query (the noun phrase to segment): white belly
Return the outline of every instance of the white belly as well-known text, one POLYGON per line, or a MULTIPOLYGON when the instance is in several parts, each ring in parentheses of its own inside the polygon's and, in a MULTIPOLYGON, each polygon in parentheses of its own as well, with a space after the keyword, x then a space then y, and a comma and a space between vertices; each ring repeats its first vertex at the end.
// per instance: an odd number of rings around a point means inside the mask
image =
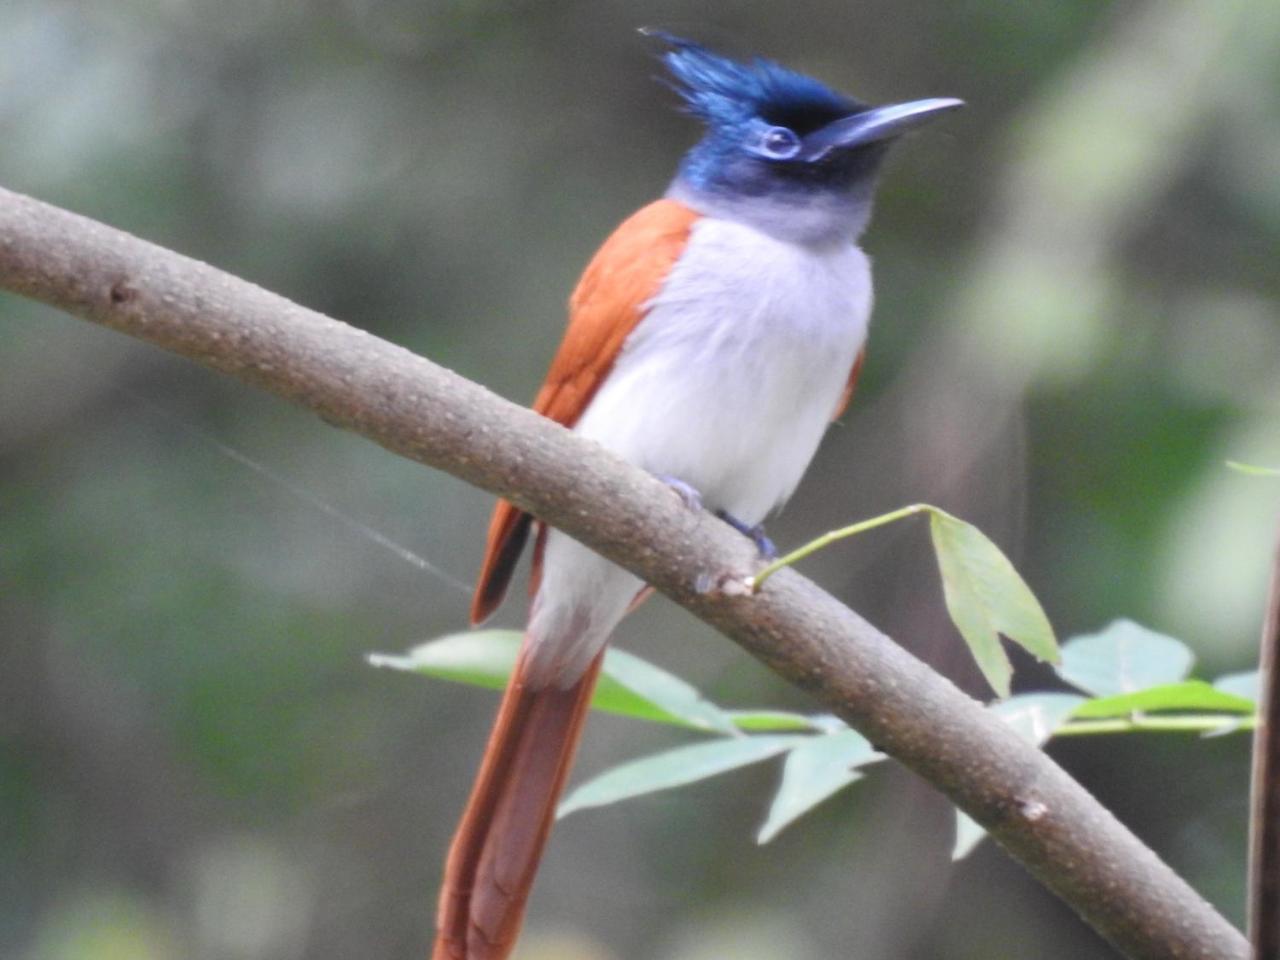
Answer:
MULTIPOLYGON (((866 336, 871 297, 869 265, 866 256, 849 242, 814 249, 786 243, 726 220, 704 219, 696 223, 685 252, 574 429, 654 474, 677 478, 698 489, 708 510, 724 510, 753 525, 792 493, 816 451, 866 336)), ((534 642, 530 678, 567 684, 578 676, 611 632, 640 587, 640 581, 554 529, 546 541, 542 578, 528 632, 534 642)))
POLYGON ((813 456, 845 386, 855 357, 865 341, 871 298, 870 272, 866 256, 849 241, 813 248, 779 241, 748 227, 722 220, 703 219, 695 225, 686 251, 623 348, 617 362, 575 429, 652 473, 680 478, 700 491, 708 508, 725 510, 754 525, 792 493, 813 456))

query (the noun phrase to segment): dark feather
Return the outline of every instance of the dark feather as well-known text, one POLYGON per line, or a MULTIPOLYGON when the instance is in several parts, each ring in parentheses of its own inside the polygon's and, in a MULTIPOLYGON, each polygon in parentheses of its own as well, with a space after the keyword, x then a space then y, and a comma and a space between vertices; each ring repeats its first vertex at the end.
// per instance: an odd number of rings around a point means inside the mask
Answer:
POLYGON ((739 62, 715 53, 696 43, 666 34, 656 34, 671 47, 662 58, 674 80, 673 87, 685 101, 690 111, 711 126, 735 126, 757 119, 788 128, 802 135, 859 110, 863 105, 830 89, 818 81, 763 58, 739 62))

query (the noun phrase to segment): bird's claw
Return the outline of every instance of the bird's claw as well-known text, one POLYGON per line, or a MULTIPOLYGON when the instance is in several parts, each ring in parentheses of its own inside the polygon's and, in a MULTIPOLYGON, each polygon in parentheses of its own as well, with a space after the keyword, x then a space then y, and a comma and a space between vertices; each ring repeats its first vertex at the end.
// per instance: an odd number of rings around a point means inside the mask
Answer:
POLYGON ((752 541, 761 557, 769 561, 777 559, 779 555, 777 548, 770 538, 766 535, 763 524, 749 525, 725 511, 718 511, 715 515, 752 541))
MULTIPOLYGON (((763 524, 749 525, 724 510, 717 510, 715 515, 752 541, 761 557, 768 561, 777 560, 779 553, 773 541, 766 535, 763 524)), ((657 479, 664 483, 678 495, 686 507, 692 511, 701 511, 704 507, 700 492, 686 481, 670 475, 656 475, 657 479)))
POLYGON ((688 509, 696 512, 703 510, 703 504, 700 492, 690 484, 676 477, 665 475, 658 475, 657 478, 677 494, 688 509))

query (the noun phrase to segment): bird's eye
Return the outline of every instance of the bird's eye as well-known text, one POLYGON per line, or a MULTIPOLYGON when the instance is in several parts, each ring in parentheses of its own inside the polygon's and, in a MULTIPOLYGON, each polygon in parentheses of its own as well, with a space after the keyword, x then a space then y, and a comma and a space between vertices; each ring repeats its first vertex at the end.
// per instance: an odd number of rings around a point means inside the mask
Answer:
POLYGON ((791 130, 785 127, 772 127, 763 133, 759 143, 759 153, 767 158, 776 159, 790 159, 798 154, 801 147, 800 138, 791 130))

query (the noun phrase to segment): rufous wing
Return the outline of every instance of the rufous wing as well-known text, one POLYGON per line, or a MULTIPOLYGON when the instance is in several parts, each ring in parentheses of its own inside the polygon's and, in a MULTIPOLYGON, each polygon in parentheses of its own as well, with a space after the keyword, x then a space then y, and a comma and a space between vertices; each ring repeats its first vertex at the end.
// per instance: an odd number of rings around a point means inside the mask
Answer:
MULTIPOLYGON (((566 333, 532 409, 569 428, 577 422, 613 366, 626 339, 644 315, 645 309, 683 252, 698 213, 676 201, 664 198, 643 208, 622 223, 606 241, 588 265, 569 301, 569 321, 566 333)), ((498 501, 489 528, 487 546, 472 603, 471 620, 476 624, 486 619, 503 600, 534 519, 506 500, 498 501)), ((537 555, 532 582, 538 583, 537 555)))
POLYGON ((851 401, 863 368, 866 355, 865 345, 859 352, 855 359, 843 392, 833 412, 831 419, 833 421, 838 420, 847 409, 851 401))

